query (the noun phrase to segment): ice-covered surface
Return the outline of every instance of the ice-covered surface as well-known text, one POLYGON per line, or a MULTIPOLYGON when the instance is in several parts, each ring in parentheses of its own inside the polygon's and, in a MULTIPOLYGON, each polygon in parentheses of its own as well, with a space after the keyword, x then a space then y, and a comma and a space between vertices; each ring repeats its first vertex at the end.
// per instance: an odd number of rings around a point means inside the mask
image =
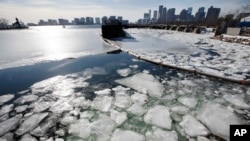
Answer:
POLYGON ((0 96, 0 105, 2 105, 7 102, 14 98, 14 95, 10 94, 8 94, 0 96))
MULTIPOLYGON (((40 79, 24 79, 35 81, 27 86, 22 86, 20 90, 14 92, 5 92, 0 94, 4 95, 11 93, 14 97, 0 105, 2 116, 0 116, 0 138, 5 139, 9 136, 16 140, 20 139, 27 134, 32 136, 40 140, 63 140, 72 141, 89 140, 93 141, 128 140, 143 140, 160 141, 164 140, 173 141, 205 141, 209 140, 216 141, 223 141, 228 139, 229 124, 250 124, 249 102, 250 90, 249 86, 245 86, 209 78, 167 68, 157 66, 134 58, 124 53, 119 54, 106 54, 96 61, 101 63, 96 65, 86 58, 72 60, 67 62, 68 63, 79 61, 75 66, 70 66, 51 72, 51 68, 47 70, 49 75, 40 79), (129 69, 130 71, 127 76, 120 75, 117 70, 129 69), (207 131, 204 126, 211 132, 207 136, 207 131), (67 71, 73 67, 77 68, 70 71, 67 71)), ((187 40, 183 37, 177 45, 169 50, 173 54, 163 54, 171 58, 174 62, 187 59, 185 55, 179 56, 182 53, 191 55, 190 59, 195 60, 189 62, 200 66, 199 60, 206 65, 207 61, 202 61, 202 56, 210 60, 220 56, 214 56, 211 58, 210 54, 200 48, 207 48, 207 44, 201 44, 207 40, 197 40, 196 49, 192 48, 186 48, 180 45, 181 41, 185 40, 184 44, 188 46, 192 41, 187 40)), ((130 50, 144 51, 147 57, 149 51, 155 52, 159 49, 159 54, 163 56, 162 48, 157 46, 166 46, 164 39, 162 39, 163 42, 158 44, 154 43, 155 48, 143 47, 143 46, 136 48, 131 46, 130 50)), ((129 43, 132 45, 139 43, 141 39, 146 38, 144 33, 133 29, 137 41, 129 43)), ((144 30, 148 32, 156 33, 147 36, 150 38, 154 37, 161 38, 168 35, 161 34, 157 34, 166 31, 156 30, 144 30)), ((15 71, 7 72, 0 70, 0 79, 4 76, 18 76, 20 71, 15 71)), ((34 75, 29 76, 34 66, 30 66, 22 70, 22 76, 29 77, 33 77, 34 75)), ((216 62, 223 68, 226 68, 230 61, 227 55, 224 64, 220 61, 216 62)), ((24 82, 16 77, 13 77, 15 82, 24 82)), ((187 34, 176 32, 176 36, 187 34)), ((214 73, 219 72, 210 69, 205 69, 214 73)), ((209 36, 201 34, 200 38, 204 38, 209 36)), ((173 31, 171 39, 176 38, 173 31)), ((45 64, 36 66, 40 69, 45 64)), ((63 63, 58 66, 68 66, 63 63)), ((223 41, 220 45, 224 45, 223 41)), ((168 46, 172 46, 169 42, 168 46)), ((247 71, 243 74, 248 74, 247 71)))

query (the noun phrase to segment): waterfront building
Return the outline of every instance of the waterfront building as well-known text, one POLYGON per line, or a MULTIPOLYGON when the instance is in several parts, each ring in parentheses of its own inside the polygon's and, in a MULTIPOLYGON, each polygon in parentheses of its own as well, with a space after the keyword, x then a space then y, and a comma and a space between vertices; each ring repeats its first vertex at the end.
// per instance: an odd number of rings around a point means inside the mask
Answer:
POLYGON ((48 25, 48 22, 45 21, 41 19, 40 21, 39 19, 38 25, 48 25))
POLYGON ((218 19, 220 12, 220 8, 215 8, 212 6, 208 9, 205 21, 207 23, 215 24, 218 20, 218 19))
POLYGON ((164 7, 162 13, 162 21, 160 22, 165 23, 166 21, 166 19, 167 9, 168 8, 164 7))
POLYGON ((102 24, 106 24, 108 20, 108 17, 107 16, 103 16, 102 19, 102 24))
POLYGON ((195 21, 198 22, 204 22, 205 20, 205 7, 200 7, 196 13, 195 16, 195 21))
POLYGON ((149 10, 149 20, 151 20, 151 10, 149 10))
POLYGON ((57 25, 58 24, 57 21, 58 20, 52 19, 48 19, 48 25, 57 25))
POLYGON ((166 18, 166 22, 174 22, 175 20, 175 8, 171 8, 167 11, 166 18))
POLYGON ((187 21, 187 19, 188 11, 185 9, 183 9, 180 13, 178 20, 178 21, 183 22, 187 21))
POLYGON ((153 17, 154 22, 156 19, 157 21, 157 10, 154 10, 153 17))
POLYGON ((101 24, 100 19, 101 18, 97 17, 95 19, 95 24, 101 24))
POLYGON ((163 5, 160 5, 159 8, 158 15, 158 19, 156 20, 161 21, 162 17, 163 9, 163 5))
POLYGON ((58 21, 60 25, 69 25, 70 24, 68 20, 66 19, 59 18, 58 21))
POLYGON ((115 20, 116 18, 116 16, 110 16, 109 18, 110 22, 111 20, 115 20))
POLYGON ((123 17, 122 16, 118 16, 117 18, 121 23, 123 19, 123 17))
POLYGON ((92 17, 86 17, 86 23, 84 23, 90 25, 95 23, 94 22, 94 21, 92 17))

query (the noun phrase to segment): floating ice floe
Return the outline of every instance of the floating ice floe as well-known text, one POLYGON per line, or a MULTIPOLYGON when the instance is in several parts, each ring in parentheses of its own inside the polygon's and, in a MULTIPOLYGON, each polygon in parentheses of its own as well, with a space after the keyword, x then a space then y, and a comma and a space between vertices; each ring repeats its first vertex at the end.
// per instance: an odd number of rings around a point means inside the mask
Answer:
POLYGON ((8 94, 0 96, 0 106, 7 102, 8 102, 14 98, 14 95, 11 94, 8 94))
POLYGON ((73 109, 72 105, 69 104, 69 101, 61 100, 60 99, 52 105, 49 110, 53 113, 61 114, 62 113, 68 111, 72 111, 73 109))
POLYGON ((206 136, 210 133, 207 128, 196 119, 192 116, 190 115, 186 115, 183 117, 183 121, 181 123, 180 121, 180 126, 184 129, 187 135, 193 137, 202 136, 206 136))
POLYGON ((185 107, 186 106, 177 105, 172 107, 171 108, 171 112, 172 112, 183 115, 188 113, 189 112, 189 108, 185 107))
POLYGON ((208 129, 214 134, 226 140, 229 140, 229 129, 230 125, 240 125, 245 124, 245 121, 244 121, 235 114, 227 109, 227 108, 222 106, 222 105, 212 102, 208 102, 204 104, 203 104, 198 113, 198 117, 203 124, 205 124, 208 129))
POLYGON ((141 116, 142 115, 146 112, 146 110, 142 105, 138 104, 133 104, 130 108, 129 107, 127 111, 135 115, 141 116))
POLYGON ((45 111, 49 109, 53 103, 54 102, 36 102, 35 101, 34 106, 33 112, 35 113, 39 113, 45 111))
POLYGON ((116 83, 127 86, 128 87, 132 88, 144 94, 148 94, 153 97, 159 97, 163 94, 164 88, 162 84, 153 76, 149 74, 143 73, 139 73, 130 77, 117 80, 115 80, 116 83))
POLYGON ((197 139, 197 141, 209 141, 211 140, 207 138, 202 136, 198 136, 197 139))
POLYGON ((111 110, 110 113, 110 115, 111 119, 115 121, 117 125, 121 125, 126 119, 127 121, 127 113, 125 112, 119 112, 115 110, 111 110))
POLYGON ((87 109, 90 105, 90 101, 85 99, 85 97, 77 97, 73 99, 70 101, 70 104, 74 107, 82 108, 83 109, 87 109))
POLYGON ((127 69, 121 69, 117 70, 117 73, 121 76, 126 77, 133 72, 132 71, 130 68, 125 68, 127 69))
POLYGON ((178 100, 179 102, 186 106, 191 107, 189 108, 194 108, 197 104, 197 100, 195 98, 186 96, 182 96, 184 97, 179 97, 178 100))
POLYGON ((15 133, 18 135, 22 135, 32 130, 36 127, 37 127, 40 122, 49 115, 47 114, 49 113, 38 113, 36 114, 35 114, 27 118, 20 126, 16 131, 15 133))
POLYGON ((21 105, 23 106, 19 106, 15 108, 16 113, 20 113, 25 111, 28 107, 28 105, 21 105))
POLYGON ((68 131, 69 134, 80 137, 81 138, 88 138, 86 137, 90 136, 91 131, 89 125, 90 127, 90 124, 88 120, 86 119, 81 119, 72 124, 70 124, 68 131))
POLYGON ((227 94, 223 96, 223 98, 232 104, 236 106, 241 109, 250 109, 250 107, 244 100, 240 95, 231 95, 227 94))
POLYGON ((8 113, 13 110, 14 105, 12 104, 8 105, 4 105, 0 110, 0 116, 4 115, 4 114, 8 113))
POLYGON ((18 126, 20 121, 22 117, 21 115, 17 115, 13 117, 0 123, 0 136, 1 136, 13 129, 14 129, 18 126))
POLYGON ((144 121, 149 124, 150 124, 163 128, 167 129, 171 129, 172 127, 172 119, 170 117, 170 113, 168 108, 164 106, 158 105, 157 105, 152 108, 148 110, 148 111, 144 116, 144 121))
POLYGON ((113 134, 112 139, 111 137, 111 141, 144 141, 145 139, 145 137, 141 134, 128 130, 124 130, 116 129, 113 134))
POLYGON ((129 97, 128 93, 125 92, 127 91, 123 92, 120 92, 115 94, 115 100, 114 105, 121 108, 128 108, 126 107, 130 106, 131 102, 130 95, 129 97))
POLYGON ((147 141, 178 141, 178 137, 176 132, 174 131, 165 131, 161 129, 156 127, 152 127, 152 131, 147 131, 145 135, 146 135, 146 137, 147 141))
POLYGON ((146 103, 148 100, 148 96, 143 94, 138 93, 134 93, 131 97, 132 102, 136 104, 142 105, 146 103))
POLYGON ((105 112, 109 111, 110 108, 113 100, 113 97, 109 96, 97 96, 93 101, 91 104, 91 106, 95 109, 105 112))
POLYGON ((77 118, 73 116, 69 115, 65 115, 60 121, 61 124, 64 125, 68 125, 76 121, 77 118))
POLYGON ((21 141, 37 141, 37 139, 29 134, 26 134, 22 136, 20 140, 21 141))
POLYGON ((37 101, 38 98, 40 98, 36 95, 31 94, 29 95, 25 95, 21 97, 16 100, 15 99, 15 103, 23 104, 31 102, 37 101))
POLYGON ((109 95, 111 93, 111 89, 102 89, 104 90, 95 91, 94 93, 98 95, 109 95))

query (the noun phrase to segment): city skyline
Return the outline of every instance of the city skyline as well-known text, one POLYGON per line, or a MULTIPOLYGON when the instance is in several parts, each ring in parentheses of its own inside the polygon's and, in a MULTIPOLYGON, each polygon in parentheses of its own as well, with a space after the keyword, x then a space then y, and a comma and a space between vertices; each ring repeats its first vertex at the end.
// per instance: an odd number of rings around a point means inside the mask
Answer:
MULTIPOLYGON (((201 0, 174 0, 176 1, 168 0, 135 0, 106 0, 108 1, 98 0, 85 1, 75 0, 68 1, 66 0, 56 0, 52 1, 46 0, 41 1, 35 0, 24 0, 21 2, 17 0, 0 0, 0 18, 6 18, 11 22, 16 17, 20 18, 23 22, 27 23, 31 22, 35 23, 41 19, 54 19, 63 18, 67 19, 72 20, 76 17, 85 17, 89 16, 96 17, 110 16, 115 15, 113 14, 122 16, 132 22, 135 22, 142 17, 144 12, 150 9, 153 11, 156 10, 159 5, 166 5, 167 9, 172 8, 176 9, 175 13, 180 13, 182 9, 186 9, 189 7, 193 7, 192 14, 197 11, 199 7, 205 7, 206 11, 210 6, 218 7, 221 8, 221 14, 230 14, 229 10, 230 11, 234 11, 240 7, 245 4, 249 4, 248 0, 211 0, 207 1, 201 0)), ((153 16, 153 14, 150 15, 153 16)))

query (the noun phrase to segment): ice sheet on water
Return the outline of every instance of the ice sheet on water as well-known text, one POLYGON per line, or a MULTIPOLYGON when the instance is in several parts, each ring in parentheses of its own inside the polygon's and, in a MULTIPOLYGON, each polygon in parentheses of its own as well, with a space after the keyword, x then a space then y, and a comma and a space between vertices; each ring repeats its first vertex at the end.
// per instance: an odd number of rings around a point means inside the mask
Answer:
POLYGON ((229 129, 230 125, 237 125, 246 124, 244 123, 246 122, 241 119, 234 113, 230 111, 225 107, 219 104, 212 102, 206 102, 208 103, 204 103, 198 112, 198 117, 202 123, 206 125, 207 128, 214 134, 224 139, 229 140, 229 129))
POLYGON ((28 107, 28 105, 22 105, 15 108, 16 113, 20 113, 25 111, 28 107))
POLYGON ((44 111, 50 108, 53 103, 54 102, 36 102, 35 101, 34 106, 33 112, 35 113, 39 113, 44 111))
POLYGON ((8 114, 4 114, 3 116, 0 116, 0 122, 4 121, 8 119, 9 119, 9 113, 6 113, 8 114))
POLYGON ((13 99, 14 97, 15 96, 11 94, 8 94, 0 96, 0 106, 9 101, 13 99))
POLYGON ((129 68, 124 68, 126 69, 121 69, 117 70, 117 73, 121 76, 126 77, 132 73, 132 70, 129 68))
POLYGON ((135 115, 141 116, 142 115, 146 112, 146 110, 142 105, 138 104, 133 104, 130 108, 129 107, 127 111, 135 115))
POLYGON ((0 136, 1 136, 13 129, 14 129, 18 126, 20 121, 22 117, 21 115, 17 115, 13 117, 0 123, 0 136))
POLYGON ((110 112, 110 116, 112 120, 114 120, 117 125, 121 125, 126 119, 127 121, 127 113, 125 112, 119 112, 115 110, 111 110, 110 112))
POLYGON ((132 102, 136 104, 142 105, 146 103, 148 100, 148 96, 143 94, 138 93, 134 93, 131 97, 132 102))
POLYGON ((174 131, 165 131, 161 129, 156 127, 152 127, 152 130, 151 131, 147 131, 145 135, 146 135, 146 137, 147 141, 178 141, 178 137, 176 132, 174 131))
POLYGON ((37 101, 38 98, 40 98, 36 95, 31 94, 29 95, 25 95, 21 97, 16 100, 15 99, 15 103, 23 104, 31 102, 37 101))
POLYGON ((191 115, 185 115, 183 118, 182 122, 180 122, 180 126, 185 130, 186 134, 192 137, 203 136, 205 136, 209 134, 210 133, 207 128, 191 115))
POLYGON ((182 103, 182 104, 191 108, 194 108, 197 104, 197 100, 193 97, 183 96, 178 98, 178 102, 182 103))
POLYGON ((21 141, 37 141, 37 139, 29 134, 26 134, 22 136, 20 140, 21 141))
POLYGON ((73 110, 72 104, 71 106, 69 103, 69 101, 64 100, 60 100, 60 99, 52 105, 49 110, 53 113, 55 113, 60 114, 66 111, 70 111, 73 110))
POLYGON ((32 130, 36 127, 37 127, 40 122, 49 115, 47 114, 49 113, 38 113, 36 114, 35 114, 27 118, 20 126, 16 131, 15 133, 18 135, 22 135, 32 130))
POLYGON ((83 138, 88 138, 86 137, 90 136, 91 131, 89 125, 90 127, 90 124, 88 120, 86 119, 81 119, 72 124, 70 124, 68 131, 69 134, 77 136, 83 138))
POLYGON ((91 104, 91 106, 95 109, 105 112, 109 111, 110 108, 113 100, 113 97, 109 96, 97 96, 93 101, 91 104))
POLYGON ((250 107, 244 100, 240 95, 231 95, 227 94, 223 96, 223 98, 232 104, 242 109, 250 109, 250 107))
POLYGON ((8 104, 10 105, 4 105, 0 110, 0 116, 4 115, 4 114, 8 113, 13 110, 14 105, 12 104, 8 104))
POLYGON ((144 121, 149 124, 150 124, 163 128, 167 129, 171 129, 172 123, 172 118, 171 120, 170 115, 169 108, 165 107, 166 106, 157 105, 152 108, 148 110, 148 111, 144 116, 144 121))
POLYGON ((145 139, 145 137, 141 134, 128 130, 124 130, 116 129, 113 134, 112 139, 111 137, 111 141, 144 141, 145 139))
POLYGON ((77 97, 73 99, 70 101, 70 104, 74 107, 82 108, 83 109, 87 109, 90 105, 90 101, 85 99, 85 97, 77 97))
POLYGON ((126 91, 122 92, 119 92, 115 94, 115 100, 114 105, 121 108, 126 108, 130 106, 131 102, 130 96, 128 95, 126 91))
POLYGON ((101 67, 93 67, 95 68, 90 68, 86 69, 83 73, 83 76, 86 77, 96 75, 106 75, 107 73, 105 69, 101 67))
POLYGON ((151 96, 155 97, 159 97, 163 94, 164 88, 162 84, 152 75, 144 73, 139 73, 134 75, 130 77, 128 77, 123 79, 115 80, 116 83, 121 84, 134 89, 141 93, 148 94, 151 96))
POLYGON ((90 111, 85 111, 81 113, 80 114, 80 118, 83 119, 89 119, 89 120, 96 114, 94 112, 90 111))
POLYGON ((65 115, 60 121, 61 124, 64 125, 68 125, 76 121, 77 118, 73 116, 69 115, 65 115))
POLYGON ((198 136, 197 139, 197 141, 209 141, 211 140, 207 138, 202 136, 198 136))
POLYGON ((188 113, 189 112, 189 108, 188 108, 184 106, 178 105, 174 105, 176 106, 171 107, 171 112, 172 112, 183 115, 188 113))
POLYGON ((107 88, 107 89, 100 90, 98 91, 93 92, 98 95, 109 95, 111 93, 111 89, 110 89, 107 88))

